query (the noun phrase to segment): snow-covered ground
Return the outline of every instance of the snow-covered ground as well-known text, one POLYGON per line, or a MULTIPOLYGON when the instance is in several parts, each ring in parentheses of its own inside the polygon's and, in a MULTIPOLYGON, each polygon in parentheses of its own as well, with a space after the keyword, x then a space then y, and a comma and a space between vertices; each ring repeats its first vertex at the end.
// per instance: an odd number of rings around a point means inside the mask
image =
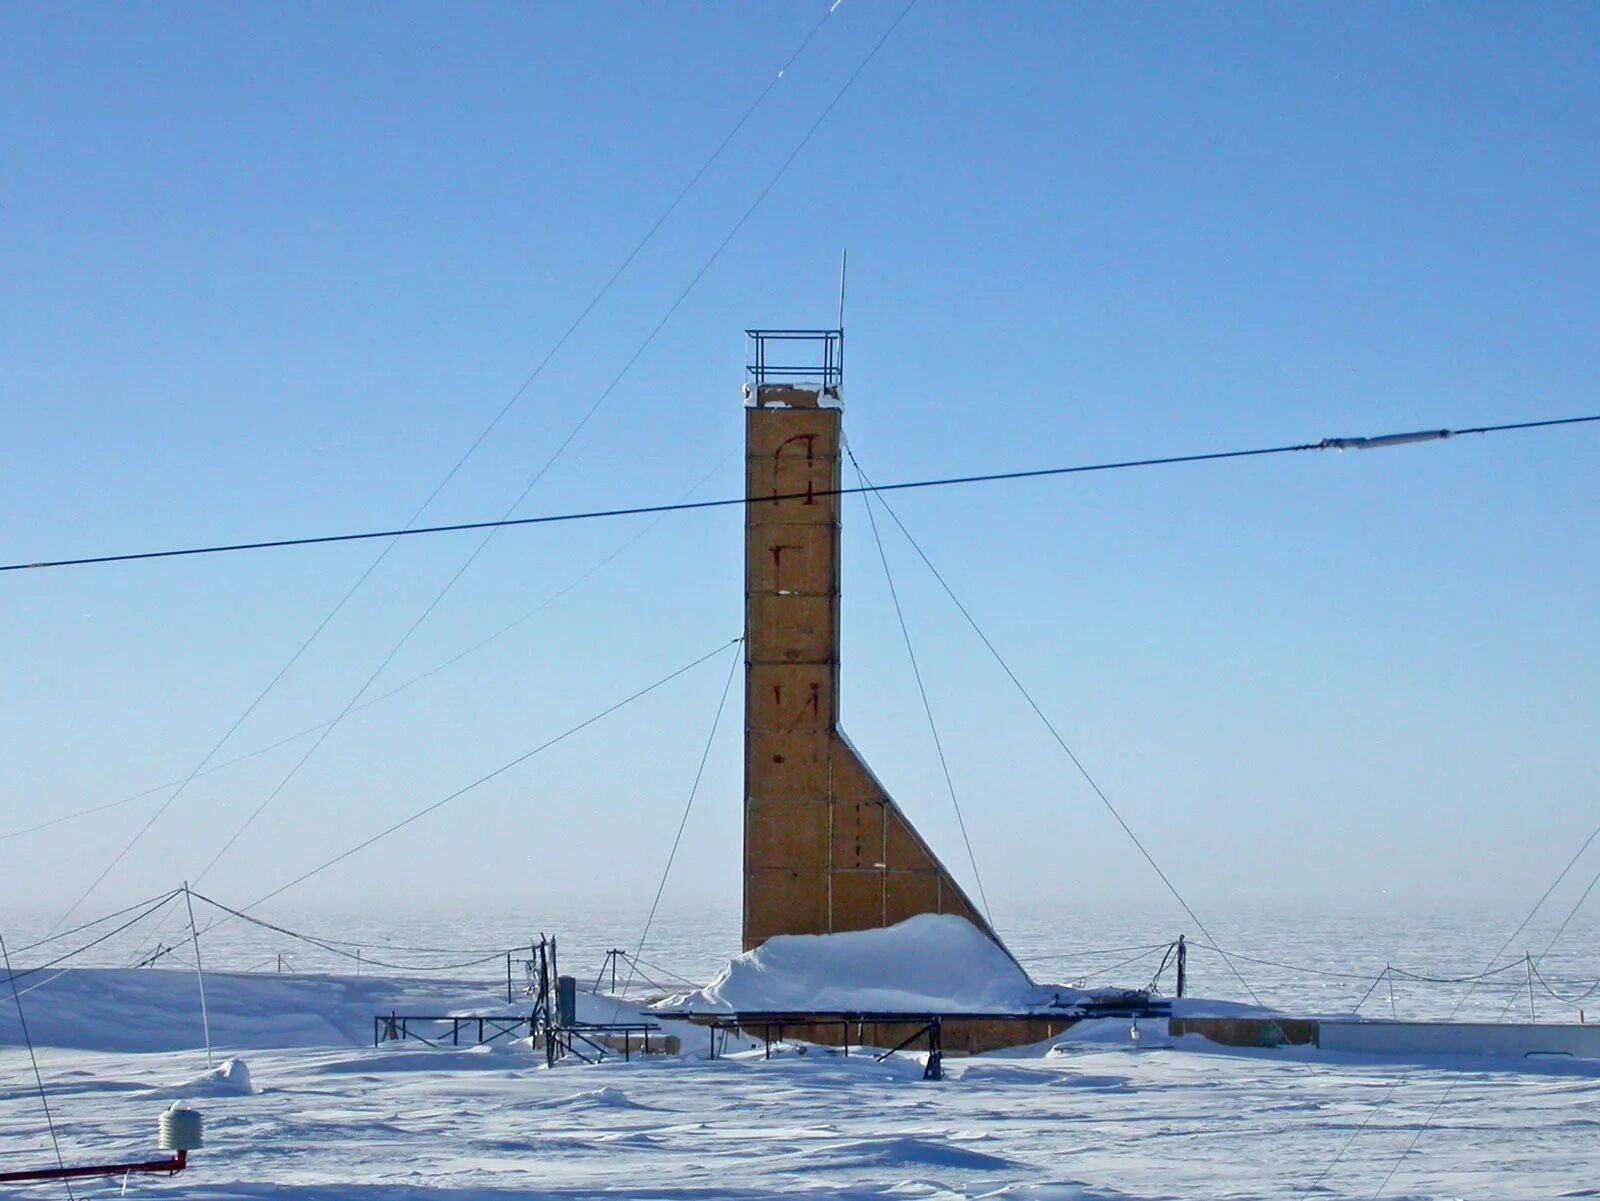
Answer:
MULTIPOLYGON (((191 972, 154 969, 73 971, 25 999, 65 1158, 74 1163, 151 1154, 159 1111, 186 1098, 207 1116, 207 1144, 180 1178, 130 1180, 127 1194, 223 1199, 269 1194, 358 1201, 610 1196, 710 1200, 803 1193, 816 1197, 1237 1198, 1373 1195, 1394 1168, 1383 1197, 1592 1197, 1600 1120, 1600 1064, 1437 1060, 1415 1064, 1304 1052, 1225 1051, 1193 1038, 1171 1048, 1149 1028, 1136 1051, 1123 1021, 1076 1028, 1062 1045, 947 1063, 947 1080, 924 1082, 920 1062, 788 1047, 769 1060, 758 1049, 707 1062, 703 1030, 678 1028, 686 1055, 546 1069, 543 1055, 524 1045, 453 1049, 412 1042, 370 1046, 375 1013, 507 1012, 503 979, 474 982, 372 977, 208 973, 207 998, 218 1059, 242 1059, 248 1068, 209 1072, 200 1044, 196 982, 191 972)), ((13 1009, 0 1029, 0 1172, 53 1161, 25 1050, 18 1048, 13 1009)), ((584 996, 581 1016, 593 1020, 638 1012, 608 999, 584 996)), ((77 1183, 77 1196, 117 1196, 120 1180, 77 1183)), ((65 1196, 59 1183, 8 1189, 18 1199, 65 1196)))

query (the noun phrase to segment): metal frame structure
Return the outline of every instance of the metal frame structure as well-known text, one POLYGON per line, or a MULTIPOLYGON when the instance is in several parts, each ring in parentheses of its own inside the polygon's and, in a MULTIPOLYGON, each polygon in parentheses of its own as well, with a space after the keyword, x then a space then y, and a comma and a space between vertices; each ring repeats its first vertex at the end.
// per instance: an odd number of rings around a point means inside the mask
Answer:
MULTIPOLYGON (((403 1015, 396 1013, 374 1015, 374 1046, 393 1041, 416 1040, 433 1047, 462 1045, 463 1030, 469 1035, 469 1045, 484 1045, 525 1032, 536 1044, 542 1039, 548 1067, 569 1055, 588 1063, 597 1063, 620 1050, 606 1041, 621 1035, 621 1056, 628 1061, 636 1046, 646 1055, 651 1052, 651 1034, 660 1035, 661 1026, 653 1022, 590 1023, 577 1021, 574 1013, 566 1012, 559 996, 576 985, 575 979, 559 975, 556 938, 543 936, 530 947, 531 955, 526 964, 533 1004, 527 1016, 503 1014, 403 1015), (433 1039, 411 1028, 412 1023, 450 1026, 448 1044, 441 1031, 433 1039), (589 1047, 587 1054, 578 1044, 589 1047)), ((608 951, 607 963, 614 971, 616 960, 626 952, 608 951)))
POLYGON ((560 1054, 551 1054, 551 1065, 562 1055, 572 1055, 588 1064, 603 1062, 608 1051, 615 1054, 617 1048, 589 1036, 622 1035, 623 1041, 622 1054, 625 1062, 631 1061, 633 1035, 641 1036, 641 1054, 650 1055, 650 1035, 662 1031, 658 1023, 641 1022, 637 1023, 576 1023, 552 1028, 548 1033, 547 1047, 559 1050, 560 1054), (574 1046, 574 1039, 590 1047, 595 1057, 591 1058, 574 1046))
POLYGON ((807 384, 820 387, 824 395, 837 399, 842 385, 844 357, 843 329, 746 329, 748 340, 746 370, 747 382, 758 395, 764 386, 807 384), (769 357, 769 343, 778 344, 787 353, 791 345, 816 347, 818 352, 810 357, 815 361, 798 363, 772 362, 769 357))
POLYGON ((430 1046, 444 1045, 442 1034, 436 1041, 409 1029, 409 1023, 450 1023, 450 1046, 459 1046, 463 1026, 469 1030, 476 1024, 476 1045, 484 1045, 515 1034, 525 1027, 533 1034, 534 1016, 478 1015, 402 1015, 392 1012, 388 1016, 378 1015, 374 1017, 374 1047, 384 1042, 414 1039, 430 1046))
MULTIPOLYGON (((864 1037, 866 1026, 914 1024, 917 1028, 893 1046, 872 1055, 877 1062, 882 1062, 925 1038, 928 1058, 924 1066, 924 1079, 942 1080, 943 1039, 942 1034, 943 1022, 948 1019, 959 1020, 979 1016, 984 1020, 995 1020, 997 1015, 850 1013, 840 1012, 825 1014, 776 1013, 701 1020, 710 1031, 710 1059, 714 1060, 725 1050, 727 1034, 758 1030, 764 1045, 764 1056, 770 1059, 773 1047, 785 1042, 785 1031, 810 1033, 836 1028, 841 1031, 839 1044, 843 1058, 850 1056, 850 1026, 856 1026, 858 1051, 867 1049, 864 1037)), ((1010 1019, 1022 1021, 1033 1020, 1031 1016, 1010 1019)))
POLYGON ((832 1011, 753 1011, 730 1014, 709 1014, 686 1010, 659 1011, 661 1018, 689 1021, 709 1029, 709 1059, 724 1054, 728 1033, 745 1033, 762 1040, 768 1059, 774 1046, 793 1036, 825 1046, 837 1046, 847 1058, 852 1044, 858 1048, 883 1045, 869 1042, 868 1029, 894 1037, 910 1026, 911 1032, 876 1057, 880 1061, 926 1037, 931 1065, 925 1078, 937 1079, 943 1057, 947 1024, 958 1053, 965 1042, 969 1052, 973 1028, 1008 1027, 1020 1032, 1009 1041, 993 1042, 994 1046, 1018 1045, 1028 1027, 1044 1024, 1067 1027, 1079 1021, 1104 1018, 1171 1019, 1171 1000, 1152 996, 1142 989, 1112 992, 1051 1009, 1022 1012, 832 1011), (837 1031, 837 1043, 827 1038, 807 1038, 837 1031))

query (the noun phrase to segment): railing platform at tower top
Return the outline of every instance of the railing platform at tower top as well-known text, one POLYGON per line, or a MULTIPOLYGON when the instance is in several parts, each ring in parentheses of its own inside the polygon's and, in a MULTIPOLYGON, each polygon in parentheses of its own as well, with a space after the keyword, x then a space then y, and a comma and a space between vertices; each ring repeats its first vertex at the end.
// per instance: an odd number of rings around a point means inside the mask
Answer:
POLYGON ((763 388, 776 385, 786 387, 808 386, 817 388, 826 395, 837 400, 842 385, 843 365, 843 329, 747 329, 746 381, 749 392, 757 398, 763 388), (781 360, 773 361, 772 351, 781 351, 781 360))

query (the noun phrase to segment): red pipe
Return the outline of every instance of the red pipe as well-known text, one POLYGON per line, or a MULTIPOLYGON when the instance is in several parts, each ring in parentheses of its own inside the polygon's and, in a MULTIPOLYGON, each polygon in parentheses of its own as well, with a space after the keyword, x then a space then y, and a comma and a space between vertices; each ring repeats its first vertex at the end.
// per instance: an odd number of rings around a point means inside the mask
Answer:
POLYGON ((83 1167, 62 1167, 5 1173, 0 1173, 0 1183, 105 1176, 115 1176, 138 1173, 173 1175, 186 1169, 187 1151, 178 1149, 172 1159, 154 1161, 83 1167))

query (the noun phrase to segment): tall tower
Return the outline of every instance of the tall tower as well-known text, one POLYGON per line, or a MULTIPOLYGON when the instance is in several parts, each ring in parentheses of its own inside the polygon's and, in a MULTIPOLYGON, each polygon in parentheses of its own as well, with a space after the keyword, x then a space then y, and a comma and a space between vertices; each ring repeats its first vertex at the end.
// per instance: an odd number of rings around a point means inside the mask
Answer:
POLYGON ((746 415, 746 641, 743 947, 749 951, 778 934, 822 934, 884 927, 923 913, 959 914, 1000 943, 988 924, 851 745, 839 727, 842 330, 747 330, 751 345, 746 415))

